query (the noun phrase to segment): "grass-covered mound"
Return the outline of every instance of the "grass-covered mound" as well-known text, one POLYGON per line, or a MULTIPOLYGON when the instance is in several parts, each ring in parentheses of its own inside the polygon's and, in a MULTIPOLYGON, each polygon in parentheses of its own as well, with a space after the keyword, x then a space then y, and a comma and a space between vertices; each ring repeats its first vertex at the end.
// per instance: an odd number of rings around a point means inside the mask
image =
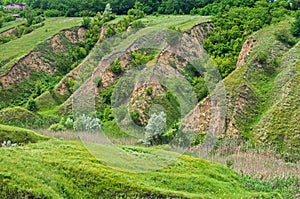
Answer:
POLYGON ((36 126, 39 126, 42 122, 42 121, 39 116, 32 112, 27 110, 27 109, 20 107, 13 107, 15 108, 10 108, 2 109, 0 112, 0 124, 3 124, 8 125, 28 128, 36 126))
MULTIPOLYGON (((250 191, 244 187, 241 176, 229 169, 221 165, 203 160, 185 156, 180 157, 176 162, 164 168, 154 172, 142 173, 131 173, 114 169, 106 166, 92 156, 88 152, 80 142, 74 141, 66 141, 50 140, 50 141, 27 145, 23 147, 0 149, 0 198, 118 198, 165 198, 169 197, 180 198, 253 198, 261 197, 268 198, 269 194, 250 191)), ((135 154, 141 155, 141 153, 152 149, 143 149, 137 148, 135 154)), ((134 150, 131 146, 129 150, 134 150)))
POLYGON ((3 125, 0 124, 0 143, 11 141, 11 143, 22 144, 31 143, 35 143, 39 141, 45 140, 49 139, 47 137, 39 135, 34 132, 30 130, 21 128, 3 125))

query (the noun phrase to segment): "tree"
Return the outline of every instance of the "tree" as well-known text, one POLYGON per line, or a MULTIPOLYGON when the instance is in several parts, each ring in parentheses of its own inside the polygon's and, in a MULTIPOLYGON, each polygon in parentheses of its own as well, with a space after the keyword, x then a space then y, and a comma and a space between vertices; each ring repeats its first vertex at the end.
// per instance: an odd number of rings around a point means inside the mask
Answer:
POLYGON ((30 7, 26 6, 25 15, 27 21, 26 24, 27 26, 31 26, 33 22, 34 18, 32 11, 30 7))
POLYGON ((97 132, 101 131, 101 123, 99 119, 93 117, 87 116, 84 114, 76 118, 74 122, 74 128, 76 131, 83 132, 97 132))
POLYGON ((114 74, 119 75, 124 71, 119 60, 117 59, 115 59, 111 66, 109 68, 114 74))
POLYGON ((38 108, 34 99, 30 98, 27 103, 26 107, 29 111, 36 112, 38 111, 38 108))
POLYGON ((293 35, 298 37, 299 35, 300 37, 300 10, 296 12, 295 21, 296 22, 292 23, 291 28, 291 32, 293 35))
POLYGON ((164 112, 160 112, 162 113, 156 114, 157 113, 152 114, 150 118, 146 127, 145 138, 144 143, 147 145, 152 145, 157 144, 160 142, 162 133, 165 131, 166 127, 166 115, 164 112))

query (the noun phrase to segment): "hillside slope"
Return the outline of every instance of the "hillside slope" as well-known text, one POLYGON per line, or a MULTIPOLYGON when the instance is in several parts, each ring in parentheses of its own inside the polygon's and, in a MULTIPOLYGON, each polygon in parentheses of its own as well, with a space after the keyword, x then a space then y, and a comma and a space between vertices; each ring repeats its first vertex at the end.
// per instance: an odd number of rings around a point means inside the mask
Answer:
MULTIPOLYGON (((52 141, 38 143, 10 149, 6 148, 0 149, 0 164, 1 168, 0 175, 0 197, 5 198, 110 198, 187 198, 258 198, 256 197, 269 198, 278 195, 273 193, 260 193, 253 191, 248 191, 243 185, 241 177, 229 169, 218 164, 185 156, 180 157, 176 162, 157 171, 145 173, 130 173, 114 169, 106 166, 100 161, 91 156, 81 143, 77 142, 52 140, 52 141)), ((142 156, 150 152, 154 149, 128 147, 126 151, 133 155, 138 155, 142 156)), ((109 146, 103 146, 104 149, 109 150, 109 146)))
MULTIPOLYGON (((276 34, 280 32, 288 33, 290 25, 288 21, 284 21, 266 28, 261 29, 250 37, 246 42, 240 55, 237 69, 224 80, 227 95, 226 100, 227 109, 226 116, 226 121, 222 126, 221 131, 211 132, 216 136, 225 136, 241 140, 237 142, 249 141, 255 144, 262 143, 271 148, 273 147, 285 156, 286 159, 295 161, 299 160, 299 133, 300 127, 299 122, 296 122, 299 114, 299 59, 299 55, 300 46, 299 42, 294 46, 279 40, 276 34)), ((196 109, 189 114, 184 121, 189 129, 195 131, 209 131, 207 126, 211 121, 210 115, 212 114, 213 108, 218 105, 213 105, 210 97, 199 104, 196 109), (207 116, 199 119, 199 114, 204 107, 208 107, 207 116)))
POLYGON ((0 107, 5 108, 9 106, 20 106, 25 105, 30 98, 34 98, 40 95, 45 90, 51 88, 72 68, 72 64, 76 64, 76 61, 71 58, 72 49, 76 50, 80 41, 84 40, 85 28, 76 27, 79 23, 79 19, 73 19, 60 18, 46 21, 47 25, 37 30, 18 39, 5 44, 1 45, 3 55, 1 58, 4 62, 6 58, 10 61, 0 69, 1 73, 0 77, 1 87, 0 99, 1 99, 0 107), (21 47, 23 49, 14 49, 21 47), (42 35, 40 31, 44 33, 42 35))
POLYGON ((26 55, 36 47, 39 43, 43 42, 59 32, 59 31, 80 25, 81 18, 49 18, 44 22, 45 24, 43 27, 39 28, 31 33, 24 36, 18 39, 5 44, 1 45, 0 59, 1 65, 0 75, 3 75, 8 70, 20 59, 26 55))

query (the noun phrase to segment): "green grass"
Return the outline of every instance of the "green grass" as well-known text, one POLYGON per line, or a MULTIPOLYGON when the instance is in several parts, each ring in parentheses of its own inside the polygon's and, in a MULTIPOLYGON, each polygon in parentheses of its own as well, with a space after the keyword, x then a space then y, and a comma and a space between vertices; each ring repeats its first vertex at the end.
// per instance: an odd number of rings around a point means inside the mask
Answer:
MULTIPOLYGON (((139 20, 141 21, 148 27, 154 27, 159 28, 163 27, 164 28, 175 28, 182 31, 188 31, 194 26, 201 23, 210 21, 210 17, 208 16, 202 16, 182 15, 161 15, 157 16, 149 15, 139 20)), ((115 20, 108 22, 108 24, 115 24, 122 19, 122 16, 118 16, 115 20)))
POLYGON ((44 117, 41 115, 36 114, 27 110, 27 109, 20 107, 14 107, 12 108, 6 108, 1 110, 0 113, 0 124, 2 124, 20 127, 25 128, 41 128, 42 126, 49 125, 49 123, 53 123, 58 118, 53 117, 52 119, 50 116, 44 117))
MULTIPOLYGON (((229 169, 221 165, 203 160, 185 156, 180 157, 174 162, 168 166, 152 172, 142 173, 132 173, 112 168, 103 164, 104 159, 95 159, 80 142, 74 141, 65 141, 52 140, 28 145, 22 147, 0 149, 0 198, 24 198, 28 197, 41 198, 146 198, 164 198, 168 197, 181 198, 240 198, 271 198, 271 195, 276 196, 272 191, 265 193, 248 190, 244 187, 241 176, 229 169)), ((121 147, 130 154, 142 157, 147 154, 148 158, 156 148, 126 147, 121 147)), ((100 145, 98 149, 103 153, 103 157, 108 156, 113 157, 118 155, 108 146, 100 145)), ((165 151, 166 158, 174 156, 173 154, 165 151)), ((152 159, 158 161, 160 159, 152 159)))
POLYGON ((5 63, 0 70, 0 75, 4 74, 20 59, 26 55, 32 50, 40 43, 44 41, 60 31, 66 29, 76 26, 80 25, 81 18, 48 18, 44 23, 46 24, 42 27, 37 29, 31 33, 24 36, 16 40, 1 45, 0 58, 0 62, 5 63))
POLYGON ((0 143, 2 143, 5 141, 11 141, 12 143, 21 144, 32 143, 36 143, 36 142, 49 139, 49 138, 39 135, 34 132, 30 130, 16 127, 3 125, 0 124, 0 143))
POLYGON ((141 19, 142 22, 147 26, 170 28, 174 27, 175 28, 182 31, 188 31, 194 26, 201 23, 210 21, 210 17, 204 16, 200 16, 182 15, 161 15, 157 16, 145 16, 147 17, 141 19))
POLYGON ((7 30, 15 27, 24 23, 25 21, 26 20, 22 18, 18 18, 20 19, 16 19, 15 21, 8 22, 3 24, 3 25, 0 29, 0 33, 1 33, 7 30))

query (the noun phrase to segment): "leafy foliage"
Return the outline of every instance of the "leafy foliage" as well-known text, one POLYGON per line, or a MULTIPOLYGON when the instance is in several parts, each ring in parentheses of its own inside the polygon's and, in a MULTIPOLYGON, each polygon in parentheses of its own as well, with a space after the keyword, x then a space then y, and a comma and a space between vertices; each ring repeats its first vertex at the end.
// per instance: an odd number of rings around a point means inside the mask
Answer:
POLYGON ((162 134, 166 129, 166 114, 163 112, 158 113, 160 114, 153 113, 148 121, 148 123, 145 128, 146 129, 145 134, 144 144, 149 145, 153 145, 158 144, 161 142, 161 138, 162 134))
POLYGON ((4 125, 0 125, 0 143, 2 143, 10 141, 11 143, 22 144, 35 143, 39 141, 46 140, 50 139, 49 138, 39 135, 32 131, 27 129, 20 128, 9 126, 4 125))
POLYGON ((297 11, 295 17, 295 22, 292 23, 291 29, 291 33, 295 36, 299 37, 300 35, 300 11, 297 11))
POLYGON ((112 64, 111 64, 109 68, 114 74, 119 75, 124 71, 124 70, 121 65, 120 61, 117 59, 115 60, 114 60, 112 64))
MULTIPOLYGON (((263 0, 257 1, 233 1, 229 0, 230 4, 227 5, 225 0, 219 3, 209 5, 208 7, 213 5, 216 6, 221 6, 213 13, 207 13, 210 14, 217 14, 212 18, 215 28, 210 34, 209 37, 205 40, 204 47, 215 60, 222 77, 225 77, 235 69, 235 65, 243 44, 250 34, 269 24, 278 22, 283 19, 288 12, 286 8, 288 7, 287 1, 281 0, 271 3, 263 0), (222 10, 222 6, 225 6, 229 9, 222 10), (231 7, 232 6, 242 6, 240 7, 231 7), (248 7, 243 7, 247 5, 248 7)), ((199 13, 204 12, 204 11, 200 9, 199 13)))
POLYGON ((93 117, 87 116, 84 114, 75 118, 74 124, 74 128, 76 131, 83 132, 99 132, 101 129, 101 124, 99 119, 93 117))

